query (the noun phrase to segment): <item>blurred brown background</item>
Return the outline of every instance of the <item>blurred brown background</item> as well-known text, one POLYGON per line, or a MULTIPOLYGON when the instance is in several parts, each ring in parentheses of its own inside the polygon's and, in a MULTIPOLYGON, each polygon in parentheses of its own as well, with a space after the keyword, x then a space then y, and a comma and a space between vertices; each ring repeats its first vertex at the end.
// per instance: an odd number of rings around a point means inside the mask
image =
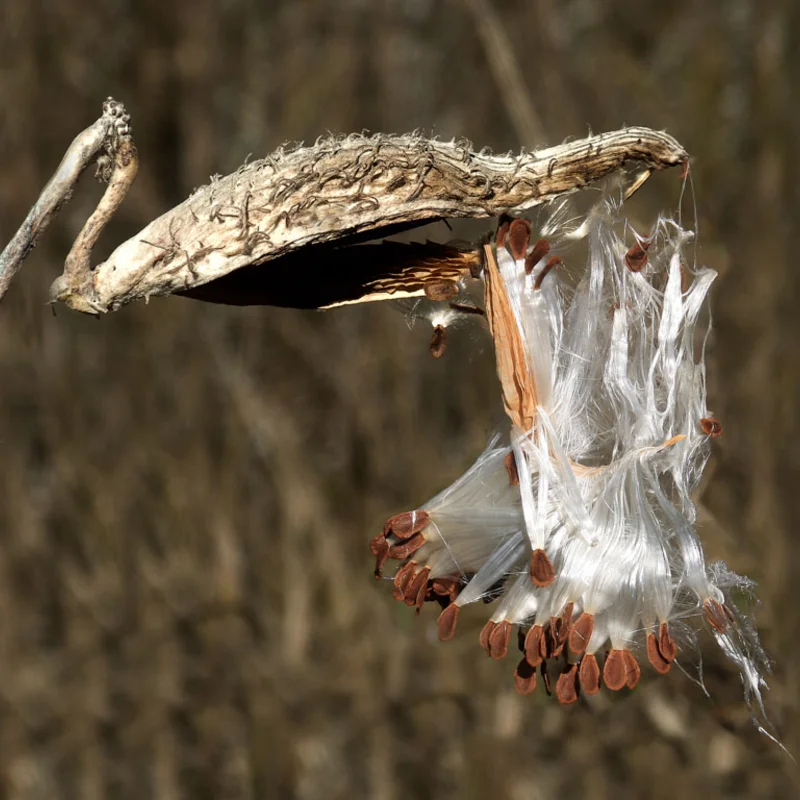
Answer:
MULTIPOLYGON (((47 288, 101 190, 88 176, 41 242, 0 308, 0 796, 11 798, 583 798, 789 798, 798 792, 796 766, 750 724, 737 674, 710 645, 703 669, 712 700, 677 670, 628 694, 564 709, 540 694, 520 699, 513 693, 512 663, 486 660, 476 641, 484 609, 466 619, 453 643, 435 642, 435 613, 428 607, 418 620, 391 599, 390 585, 373 582, 367 544, 389 514, 415 506, 463 472, 502 415, 487 338, 464 330, 439 363, 427 356, 428 326, 408 330, 403 315, 383 306, 324 313, 215 307, 173 298, 132 306, 99 321, 46 307, 47 288)), ((724 424, 704 494, 706 551, 760 583, 759 630, 776 664, 767 709, 789 751, 799 753, 800 648, 798 447, 797 250, 800 6, 792 0, 641 0, 494 0, 488 17, 485 0, 273 0, 269 2, 4 0, 0 13, 0 242, 8 241, 74 135, 95 120, 107 94, 127 103, 142 161, 140 176, 103 241, 97 260, 214 173, 225 173, 291 139, 312 140, 326 131, 401 131, 417 127, 502 150, 548 144, 629 123, 668 129, 693 153, 702 260, 722 272, 713 296, 716 331, 711 353, 711 406, 724 424), (516 58, 527 95, 521 102, 497 76, 506 57, 516 58)), ((667 207, 675 204, 677 176, 661 182, 667 207)))

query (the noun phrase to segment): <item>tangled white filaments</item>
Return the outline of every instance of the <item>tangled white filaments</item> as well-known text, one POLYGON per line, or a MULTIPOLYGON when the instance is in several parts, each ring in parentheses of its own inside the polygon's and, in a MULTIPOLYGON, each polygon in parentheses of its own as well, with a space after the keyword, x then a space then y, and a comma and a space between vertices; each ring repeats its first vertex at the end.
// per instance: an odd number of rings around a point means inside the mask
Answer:
POLYGON ((693 234, 664 217, 646 237, 634 233, 622 217, 621 205, 604 198, 575 231, 548 230, 549 238, 531 241, 531 224, 521 219, 501 223, 494 246, 485 246, 486 310, 495 343, 505 406, 512 423, 509 439, 494 438, 466 474, 419 509, 392 517, 370 546, 378 561, 376 575, 389 557, 403 561, 394 578, 396 597, 420 608, 427 599, 440 602, 439 634, 442 641, 453 637, 461 607, 477 601, 498 601, 479 641, 493 658, 505 657, 514 625, 518 628, 522 657, 514 676, 519 693, 531 693, 540 673, 548 691, 558 663, 555 693, 563 704, 597 692, 603 683, 611 691, 635 687, 640 677, 639 655, 645 655, 655 672, 668 673, 678 653, 678 642, 692 643, 692 621, 702 620, 741 673, 747 698, 759 708, 767 663, 752 625, 732 600, 731 591, 747 591, 751 584, 719 565, 708 565, 695 528, 696 512, 692 497, 709 454, 709 441, 723 430, 706 406, 705 339, 696 331, 715 272, 691 266, 685 254, 693 234), (564 251, 567 237, 586 236, 589 259, 582 270, 564 251))

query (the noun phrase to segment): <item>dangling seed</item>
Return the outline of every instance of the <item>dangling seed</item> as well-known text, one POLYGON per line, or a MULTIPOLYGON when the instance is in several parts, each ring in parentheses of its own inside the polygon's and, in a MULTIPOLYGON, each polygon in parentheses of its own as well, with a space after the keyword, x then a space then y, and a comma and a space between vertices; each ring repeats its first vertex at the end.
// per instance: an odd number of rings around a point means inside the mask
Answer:
POLYGON ((404 512, 393 516, 384 524, 384 533, 387 537, 390 534, 399 539, 408 539, 414 534, 421 532, 428 524, 430 520, 429 514, 423 510, 416 510, 409 512, 404 512))
POLYGON ((574 655, 579 655, 585 651, 591 637, 593 631, 594 619, 593 615, 583 611, 572 626, 569 638, 569 649, 574 655))
POLYGON ((456 578, 441 577, 433 579, 432 584, 432 589, 435 594, 445 597, 450 597, 453 601, 457 597, 460 586, 460 580, 456 578))
POLYGON ((625 664, 626 674, 626 679, 625 684, 629 690, 634 689, 640 679, 641 671, 638 663, 635 657, 631 651, 627 649, 623 649, 623 660, 625 664))
POLYGON ((529 221, 524 219, 514 219, 510 224, 508 232, 508 243, 509 249, 514 260, 524 259, 530 241, 531 225, 529 221))
POLYGON ((382 576, 382 569, 386 561, 389 557, 389 545, 382 533, 372 539, 370 543, 370 550, 376 558, 376 563, 374 573, 376 580, 382 576))
POLYGON ((725 634, 728 630, 729 624, 732 621, 730 612, 726 607, 715 600, 711 599, 707 599, 704 603, 704 614, 707 621, 712 628, 721 634, 725 634))
POLYGON ((723 428, 720 422, 714 418, 700 418, 699 423, 700 427, 704 434, 712 438, 716 438, 722 435, 723 431, 723 428))
POLYGON ((525 696, 529 694, 535 690, 537 681, 536 669, 529 664, 526 658, 523 658, 517 666, 515 673, 515 688, 518 694, 525 696))
POLYGON ((436 302, 448 300, 458 294, 458 288, 456 284, 451 281, 443 280, 435 280, 426 282, 423 287, 424 293, 429 300, 436 302))
POLYGON ((565 705, 573 703, 577 701, 579 688, 577 664, 568 664, 559 676, 556 686, 556 695, 560 703, 565 705))
POLYGON ((627 267, 633 272, 640 272, 648 262, 647 251, 653 242, 645 240, 641 242, 637 241, 630 247, 625 256, 625 262, 627 267))
POLYGON ((394 593, 395 598, 399 600, 405 600, 406 594, 409 584, 413 581, 417 566, 415 562, 408 562, 398 569, 394 577, 395 592, 394 593))
POLYGON ((450 308, 461 313, 472 315, 485 316, 485 311, 478 306, 459 302, 450 302, 450 308))
POLYGON ((423 604, 426 593, 430 569, 426 567, 418 572, 406 590, 405 599, 406 604, 412 606, 416 606, 418 614, 423 604))
POLYGON ((660 674, 667 674, 671 668, 671 664, 669 660, 664 657, 659 648, 657 639, 655 634, 649 633, 647 636, 646 644, 648 659, 655 670, 660 674))
POLYGON ((547 663, 543 661, 540 667, 540 673, 542 677, 544 687, 547 695, 550 696, 552 695, 552 691, 551 682, 549 674, 547 670, 547 663))
POLYGON ((490 656, 497 661, 503 658, 507 655, 511 631, 511 622, 504 620, 497 624, 491 632, 488 641, 490 656))
POLYGON ((579 676, 582 691, 589 695, 594 695, 600 690, 600 671, 595 654, 588 653, 583 656, 580 663, 579 676))
POLYGON ((453 603, 443 610, 439 616, 437 624, 438 630, 438 638, 442 641, 449 641, 454 637, 460 608, 456 603, 453 603))
POLYGON ((526 658, 529 664, 534 667, 539 666, 547 656, 545 636, 542 625, 534 625, 528 632, 526 636, 524 645, 526 658))
POLYGON ((533 552, 530 564, 530 573, 533 583, 541 588, 547 587, 553 583, 555 576, 554 568, 552 563, 546 553, 543 549, 536 549, 533 552))
POLYGON ((562 259, 558 256, 551 256, 534 280, 534 290, 539 290, 544 279, 549 272, 556 266, 562 263, 562 259))
POLYGON ((659 628, 658 645, 659 652, 666 661, 671 663, 675 658, 677 654, 677 647, 669 632, 668 627, 666 623, 661 623, 659 628))
POLYGON ((489 620, 480 633, 479 641, 482 648, 486 651, 487 655, 491 655, 490 641, 490 637, 497 623, 489 620))
POLYGON ((419 549, 425 544, 425 539, 422 534, 417 533, 407 540, 399 544, 390 547, 389 554, 391 558, 398 560, 403 560, 407 558, 419 549))
POLYGON ((531 274, 536 265, 550 252, 550 243, 544 239, 538 239, 530 253, 526 256, 525 263, 525 268, 526 274, 531 274))
POLYGON ((447 345, 445 328, 441 325, 435 325, 429 345, 429 350, 433 358, 438 359, 444 355, 447 345))
POLYGON ((554 658, 560 655, 570 635, 572 624, 572 615, 574 604, 569 602, 564 608, 558 617, 551 617, 549 626, 550 642, 550 646, 548 649, 549 656, 554 658))
POLYGON ((612 649, 606 658, 603 671, 603 680, 607 688, 613 691, 619 691, 626 685, 627 677, 627 667, 622 650, 612 649))
POLYGON ((512 449, 506 456, 504 460, 504 464, 509 478, 509 486, 519 486, 519 477, 517 467, 515 454, 512 449))
POLYGON ((511 221, 511 217, 504 213, 499 219, 499 223, 496 238, 496 246, 498 250, 505 248, 507 236, 511 221))

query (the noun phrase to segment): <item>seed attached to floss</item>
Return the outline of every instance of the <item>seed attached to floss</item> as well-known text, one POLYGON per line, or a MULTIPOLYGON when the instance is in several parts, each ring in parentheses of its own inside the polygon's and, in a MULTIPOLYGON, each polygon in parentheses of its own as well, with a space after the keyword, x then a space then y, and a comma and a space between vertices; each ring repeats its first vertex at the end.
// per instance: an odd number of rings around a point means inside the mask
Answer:
POLYGON ((550 617, 549 626, 549 645, 548 650, 549 656, 555 658, 561 654, 570 635, 572 624, 573 603, 569 603, 558 617, 550 617))
POLYGON ((376 563, 374 571, 375 578, 378 579, 382 576, 382 569, 389 556, 390 547, 386 539, 385 535, 381 533, 372 539, 370 545, 370 551, 376 558, 376 563))
POLYGON ((677 647, 670 634, 667 623, 661 623, 659 627, 658 646, 659 651, 665 660, 671 662, 677 657, 677 647))
POLYGON ((426 282, 423 287, 425 295, 430 301, 438 302, 448 300, 454 297, 458 294, 458 287, 454 282, 445 280, 435 280, 426 282))
POLYGON ((647 251, 652 244, 652 240, 637 241, 629 248, 625 256, 625 265, 633 272, 640 272, 646 265, 648 261, 647 251))
POLYGON ((641 671, 638 662, 633 654, 630 650, 626 649, 622 651, 623 653, 623 658, 626 670, 626 680, 625 684, 629 690, 634 689, 640 679, 641 671))
POLYGON ((444 355, 447 345, 445 328, 441 325, 435 325, 430 342, 429 348, 432 358, 439 359, 444 355))
POLYGON ((519 478, 515 455, 512 449, 507 455, 504 460, 504 465, 509 477, 509 486, 519 486, 519 478))
POLYGON ((526 274, 530 275, 535 267, 550 251, 550 243, 545 239, 538 239, 530 253, 525 257, 525 270, 526 274))
POLYGON ((526 219, 514 219, 510 224, 508 231, 508 246, 512 256, 516 260, 524 259, 530 241, 531 225, 526 219))
POLYGON ((559 676, 556 686, 556 695, 560 703, 567 705, 578 701, 579 685, 578 668, 577 664, 568 664, 559 676))
POLYGON ((493 631, 497 623, 491 620, 489 620, 485 625, 482 630, 479 637, 479 642, 482 648, 486 651, 487 655, 491 655, 490 638, 493 631))
POLYGON ((425 599, 430 569, 426 567, 418 572, 408 586, 405 597, 406 604, 412 606, 416 606, 416 613, 419 614, 425 599))
POLYGON ((439 616, 437 624, 438 632, 438 638, 442 641, 450 641, 455 635, 460 608, 456 603, 451 603, 448 607, 443 610, 439 616))
POLYGON ((392 535, 399 539, 408 539, 414 534, 421 532, 428 524, 430 520, 428 513, 424 511, 418 510, 417 511, 405 512, 395 515, 387 520, 384 526, 384 536, 392 535))
POLYGON ((712 599, 706 599, 703 605, 704 614, 707 621, 715 631, 721 634, 725 634, 730 624, 736 621, 730 610, 724 605, 712 599))
POLYGON ((581 689, 584 693, 591 696, 595 694, 600 690, 601 680, 601 676, 599 667, 595 654, 589 653, 583 656, 580 663, 579 674, 581 689))
POLYGON ((607 688, 613 691, 619 691, 627 684, 627 666, 623 650, 613 649, 607 654, 603 670, 603 680, 607 688))
POLYGON ((546 553, 543 549, 535 549, 532 555, 530 565, 530 573, 533 583, 538 587, 543 588, 552 584, 555 578, 555 573, 553 565, 546 553))
POLYGON ((530 628, 525 638, 524 646, 526 659, 533 667, 539 666, 547 657, 546 641, 543 627, 540 625, 535 625, 530 628))
POLYGON ((701 418, 699 422, 700 427, 704 434, 712 438, 716 438, 722 435, 723 431, 723 427, 717 419, 713 418, 701 418))
POLYGON ((534 281, 534 290, 540 290, 543 280, 552 269, 556 266, 563 263, 561 257, 557 256, 551 256, 547 261, 545 265, 536 277, 534 281))
POLYGON ((488 638, 488 650, 489 654, 493 659, 498 660, 504 658, 507 654, 509 645, 511 630, 511 622, 504 620, 495 625, 488 638))
POLYGON ((525 657, 518 664, 515 671, 515 688, 518 694, 525 696, 529 694, 535 690, 537 682, 536 668, 529 663, 525 657))
POLYGON ((397 560, 403 560, 407 558, 419 549, 425 544, 425 539, 422 534, 418 533, 399 544, 391 546, 389 552, 390 557, 397 560))
POLYGON ((660 674, 667 674, 671 668, 671 661, 664 656, 659 647, 657 637, 653 632, 647 635, 646 645, 648 660, 655 670, 660 674))
POLYGON ((594 625, 594 615, 583 612, 572 625, 569 638, 569 649, 575 655, 580 655, 585 651, 592 634, 594 625))

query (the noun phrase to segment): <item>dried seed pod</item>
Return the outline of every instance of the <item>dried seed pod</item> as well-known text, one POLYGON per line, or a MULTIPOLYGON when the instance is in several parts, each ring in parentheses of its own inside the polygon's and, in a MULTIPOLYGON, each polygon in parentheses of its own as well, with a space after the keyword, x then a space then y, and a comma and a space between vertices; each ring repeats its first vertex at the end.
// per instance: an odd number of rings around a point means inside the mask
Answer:
POLYGON ((578 701, 579 687, 578 668, 577 664, 568 664, 559 676, 556 686, 556 695, 560 703, 567 705, 578 701))
POLYGON ((441 325, 435 325, 429 345, 429 350, 433 358, 438 359, 444 355, 447 345, 445 328, 441 325))
POLYGON ((437 302, 448 300, 454 297, 458 294, 458 286, 454 282, 445 280, 435 280, 426 282, 423 287, 424 294, 429 300, 437 302))
POLYGON ((591 653, 587 653, 581 659, 579 671, 579 678, 582 691, 588 695, 594 695, 599 691, 601 678, 599 666, 595 655, 591 653))
POLYGON ((666 661, 671 662, 674 660, 677 654, 677 647, 670 634, 669 629, 666 623, 661 623, 658 636, 658 648, 661 655, 666 661))
POLYGON ((561 257, 557 256, 551 256, 548 260, 545 265, 536 277, 534 281, 534 290, 540 290, 542 282, 549 272, 556 266, 562 263, 561 257))
POLYGON ((390 547, 389 554, 391 558, 399 560, 404 560, 422 547, 425 543, 425 539, 422 534, 418 533, 399 544, 390 547))
POLYGON ((624 655, 623 650, 613 649, 608 653, 605 662, 603 672, 603 680, 607 688, 613 691, 619 691, 626 685, 627 679, 627 666, 624 655))
POLYGON ((485 625, 480 634, 479 641, 481 646, 487 653, 487 655, 491 655, 490 638, 493 631, 497 623, 491 620, 489 620, 485 625))
POLYGON ((526 659, 531 666, 535 667, 540 665, 547 657, 546 641, 544 631, 542 625, 535 625, 530 628, 525 638, 524 646, 526 659))
POLYGON ((489 651, 490 656, 495 660, 499 660, 503 658, 507 655, 509 645, 511 630, 511 622, 504 620, 497 624, 491 632, 488 639, 489 651))
POLYGON ((515 455, 512 449, 506 456, 504 460, 504 464, 509 478, 509 486, 519 486, 519 478, 515 455))
POLYGON ((638 662, 632 652, 627 649, 622 650, 626 673, 626 679, 625 684, 628 689, 634 689, 640 679, 641 671, 638 662))
POLYGON ((704 614, 707 621, 715 631, 724 635, 727 631, 730 623, 735 620, 730 610, 724 605, 712 599, 708 599, 703 603, 704 614))
POLYGON ((723 428, 720 422, 714 418, 700 418, 699 423, 700 427, 704 434, 712 438, 716 438, 722 435, 723 431, 723 428))
POLYGON ((515 673, 515 688, 518 694, 525 696, 533 692, 536 687, 537 680, 536 669, 528 663, 527 659, 523 658, 518 664, 515 673))
POLYGON ((550 243, 545 239, 538 239, 530 253, 526 256, 525 263, 525 268, 526 274, 531 274, 536 265, 550 252, 550 243))
POLYGON ((524 259, 530 241, 531 225, 528 220, 520 218, 521 219, 514 219, 510 224, 508 231, 508 246, 512 256, 516 260, 524 259))
POLYGON ((439 616, 437 624, 438 632, 438 638, 442 641, 449 641, 454 637, 460 608, 456 603, 453 603, 443 610, 439 616))
POLYGON ((555 578, 555 573, 553 565, 546 553, 543 549, 537 549, 533 552, 530 564, 530 573, 533 583, 538 587, 543 588, 552 584, 555 578))
POLYGON ((671 662, 663 656, 660 650, 657 639, 655 634, 649 633, 647 636, 646 644, 648 659, 655 670, 660 674, 667 674, 671 668, 671 662))
POLYGON ((399 539, 408 539, 413 535, 422 531, 428 524, 430 520, 428 513, 422 509, 409 512, 405 512, 395 515, 387 520, 384 526, 384 536, 392 535, 399 539))
POLYGON ((574 655, 579 655, 585 651, 592 634, 594 625, 594 616, 584 611, 573 623, 569 638, 569 649, 574 655))

